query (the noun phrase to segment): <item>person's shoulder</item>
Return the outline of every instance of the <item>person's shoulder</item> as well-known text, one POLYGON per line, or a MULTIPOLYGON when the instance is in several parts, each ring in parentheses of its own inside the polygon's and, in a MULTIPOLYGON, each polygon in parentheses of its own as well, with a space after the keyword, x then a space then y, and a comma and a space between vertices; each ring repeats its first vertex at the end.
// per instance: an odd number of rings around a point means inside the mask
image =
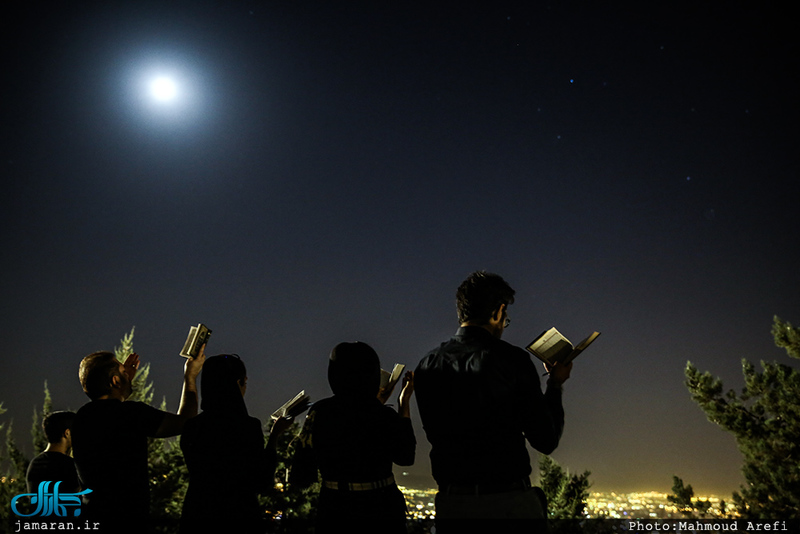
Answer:
POLYGON ((120 403, 119 408, 118 408, 122 413, 134 416, 150 417, 158 415, 163 415, 168 413, 140 401, 125 401, 120 403))
POLYGON ((72 426, 80 428, 86 424, 95 424, 94 421, 105 418, 117 413, 120 406, 124 403, 116 399, 96 399, 85 404, 76 412, 75 421, 72 426))
POLYGON ((85 413, 93 408, 91 406, 94 402, 90 401, 81 406, 76 412, 76 416, 85 413))
POLYGON ((132 424, 139 432, 151 437, 154 435, 163 420, 169 414, 166 412, 139 401, 125 401, 121 402, 117 414, 120 421, 132 424))
POLYGON ((334 396, 330 396, 313 402, 309 408, 309 413, 316 412, 320 410, 325 410, 334 407, 338 403, 338 399, 334 396))
POLYGON ((500 339, 495 338, 497 346, 504 352, 515 357, 520 357, 529 358, 530 354, 523 348, 512 344, 506 340, 500 339))
POLYGON ((487 350, 488 357, 483 359, 484 364, 487 368, 491 368, 503 375, 508 377, 512 377, 516 380, 521 380, 526 381, 535 379, 538 380, 538 372, 530 354, 524 349, 503 340, 497 339, 492 347, 487 350))
POLYGON ((94 399, 96 400, 91 400, 80 407, 76 413, 77 416, 94 413, 117 406, 122 402, 116 399, 94 399))
POLYGON ((74 464, 74 461, 72 457, 66 454, 58 452, 49 451, 41 454, 47 454, 47 460, 51 462, 58 463, 66 465, 74 464))
POLYGON ((43 451, 34 457, 30 462, 29 467, 35 464, 45 463, 49 461, 49 457, 52 453, 48 451, 43 451))
POLYGON ((74 465, 74 461, 72 457, 63 453, 52 451, 43 451, 31 460, 28 471, 30 472, 34 466, 43 466, 41 467, 59 465, 74 465))
POLYGON ((436 347, 428 351, 425 355, 419 362, 417 366, 417 370, 424 370, 432 365, 432 363, 441 358, 443 354, 447 353, 447 347, 455 341, 452 338, 442 342, 436 347))

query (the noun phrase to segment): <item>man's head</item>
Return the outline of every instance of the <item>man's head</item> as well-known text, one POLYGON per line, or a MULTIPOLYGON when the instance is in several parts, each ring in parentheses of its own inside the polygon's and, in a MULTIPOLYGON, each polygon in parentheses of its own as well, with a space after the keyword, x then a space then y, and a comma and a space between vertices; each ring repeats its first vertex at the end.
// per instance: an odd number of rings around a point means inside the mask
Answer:
POLYGON ((62 439, 66 439, 68 444, 71 444, 70 430, 76 414, 70 411, 53 412, 45 416, 42 423, 42 427, 48 443, 55 444, 60 443, 62 439))
POLYGON ((514 302, 515 292, 501 276, 483 271, 476 271, 469 275, 459 287, 456 294, 458 318, 461 325, 485 326, 499 324, 501 334, 507 315, 507 307, 514 302))
POLYGON ((132 386, 131 382, 125 373, 125 369, 122 363, 117 360, 115 354, 111 352, 99 351, 84 357, 80 364, 79 373, 80 382, 85 393, 93 400, 108 397, 114 397, 123 400, 127 399, 132 393, 132 386))

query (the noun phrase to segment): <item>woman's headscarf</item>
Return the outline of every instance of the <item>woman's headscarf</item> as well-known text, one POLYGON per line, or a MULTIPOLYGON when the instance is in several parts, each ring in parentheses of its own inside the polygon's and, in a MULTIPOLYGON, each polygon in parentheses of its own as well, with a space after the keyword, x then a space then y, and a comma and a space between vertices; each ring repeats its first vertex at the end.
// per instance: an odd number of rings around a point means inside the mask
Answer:
POLYGON ((201 375, 201 407, 203 411, 221 411, 242 413, 246 415, 247 411, 238 381, 246 379, 246 370, 244 365, 237 355, 218 355, 206 358, 201 375))
POLYGON ((378 355, 370 346, 362 342, 353 342, 351 343, 341 343, 335 347, 331 353, 328 368, 328 380, 332 391, 336 396, 352 397, 376 398, 380 385, 380 364, 378 355))

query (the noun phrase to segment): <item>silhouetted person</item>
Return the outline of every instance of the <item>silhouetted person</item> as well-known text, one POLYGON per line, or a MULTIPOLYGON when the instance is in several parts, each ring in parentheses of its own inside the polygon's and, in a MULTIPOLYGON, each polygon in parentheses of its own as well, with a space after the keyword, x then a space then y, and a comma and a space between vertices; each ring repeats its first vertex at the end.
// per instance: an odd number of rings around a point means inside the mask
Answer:
POLYGON ((110 352, 96 352, 85 357, 81 362, 79 375, 82 386, 91 401, 79 409, 72 427, 73 451, 82 486, 93 491, 86 496, 86 506, 82 516, 98 522, 102 532, 129 533, 149 533, 148 437, 168 437, 180 434, 186 421, 197 414, 197 397, 196 378, 205 362, 204 346, 197 357, 186 359, 180 405, 177 414, 162 411, 141 402, 127 401, 133 391, 132 382, 139 365, 139 355, 131 354, 123 364, 110 352))
POLYGON ((514 290, 498 275, 481 271, 472 273, 457 290, 457 308, 460 327, 451 339, 429 353, 418 365, 415 376, 419 410, 426 436, 432 447, 430 455, 433 476, 440 487, 435 499, 437 533, 492 532, 535 532, 544 526, 545 512, 539 488, 531 488, 530 477, 532 470, 525 440, 538 451, 549 454, 558 446, 564 423, 561 386, 569 377, 571 365, 550 367, 546 392, 542 393, 538 371, 527 352, 500 339, 509 322, 507 312, 514 299, 514 290))
POLYGON ((404 498, 394 481, 392 464, 411 465, 414 461, 416 443, 410 417, 410 398, 413 392, 413 373, 406 373, 399 399, 398 413, 378 400, 380 385, 380 363, 377 353, 366 343, 340 343, 331 352, 328 369, 328 380, 334 396, 313 403, 300 434, 295 441, 297 445, 290 476, 290 483, 304 486, 317 481, 317 470, 322 478, 316 518, 316 534, 360 533, 405 534, 406 507, 404 498))
MULTIPOLYGON (((70 411, 59 411, 50 413, 43 418, 42 426, 48 444, 43 452, 36 456, 29 465, 26 475, 28 493, 36 493, 40 483, 44 481, 60 482, 58 493, 77 493, 81 490, 74 461, 70 455, 72 448, 72 442, 71 427, 76 414, 70 411)), ((52 492, 54 484, 49 488, 52 492)))
POLYGON ((201 380, 201 414, 186 423, 180 442, 189 472, 189 486, 183 506, 180 528, 180 533, 227 532, 248 534, 264 531, 263 512, 259 507, 258 494, 272 490, 277 461, 276 450, 277 437, 291 425, 292 419, 283 418, 276 420, 272 427, 266 447, 260 420, 249 415, 243 398, 247 387, 246 367, 237 355, 220 355, 207 358, 201 380))

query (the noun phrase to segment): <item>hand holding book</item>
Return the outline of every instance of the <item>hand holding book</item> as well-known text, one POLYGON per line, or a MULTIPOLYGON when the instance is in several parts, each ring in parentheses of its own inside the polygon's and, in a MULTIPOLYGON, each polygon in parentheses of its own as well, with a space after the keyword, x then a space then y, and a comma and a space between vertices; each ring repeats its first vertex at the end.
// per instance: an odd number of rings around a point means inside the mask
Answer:
POLYGON ((394 366, 391 373, 382 369, 381 368, 380 390, 379 388, 378 399, 384 404, 388 401, 397 383, 400 379, 405 368, 405 365, 397 363, 394 366))
POLYGON ((527 351, 542 361, 546 371, 545 375, 550 375, 550 379, 558 384, 562 384, 569 378, 572 367, 572 360, 590 345, 601 333, 593 332, 576 347, 555 328, 550 328, 525 347, 527 351))
POLYGON ((549 375, 549 379, 559 385, 563 384, 570 376, 573 364, 570 360, 566 365, 560 362, 555 362, 554 364, 550 365, 544 362, 543 363, 546 371, 545 376, 549 375))
POLYGON ((414 391, 414 373, 411 371, 406 371, 403 380, 402 387, 398 403, 398 413, 403 417, 410 418, 410 400, 414 391))
POLYGON ((288 401, 274 412, 270 416, 273 421, 283 418, 290 420, 307 410, 310 406, 310 398, 304 390, 288 401))

